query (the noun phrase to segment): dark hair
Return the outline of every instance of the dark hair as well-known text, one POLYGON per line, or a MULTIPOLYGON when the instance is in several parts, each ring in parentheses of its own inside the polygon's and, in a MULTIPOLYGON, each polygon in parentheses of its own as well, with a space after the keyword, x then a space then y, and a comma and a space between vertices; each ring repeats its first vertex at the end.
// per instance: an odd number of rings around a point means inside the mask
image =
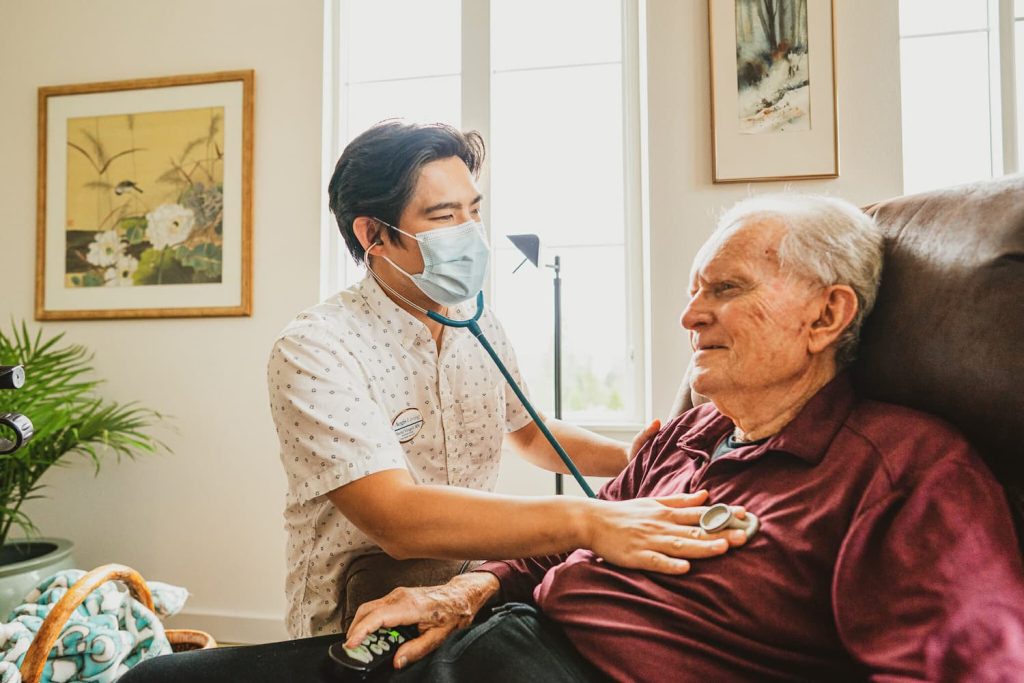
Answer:
MULTIPOLYGON (((364 251, 354 233, 352 221, 361 216, 373 217, 395 226, 413 194, 422 167, 433 161, 454 157, 462 159, 475 178, 479 176, 485 156, 485 146, 481 135, 475 131, 463 133, 446 124, 419 124, 386 119, 361 134, 348 144, 338 161, 328 187, 329 205, 350 253, 357 262, 362 262, 364 251)), ((398 241, 397 232, 389 228, 384 233, 390 242, 398 241)))

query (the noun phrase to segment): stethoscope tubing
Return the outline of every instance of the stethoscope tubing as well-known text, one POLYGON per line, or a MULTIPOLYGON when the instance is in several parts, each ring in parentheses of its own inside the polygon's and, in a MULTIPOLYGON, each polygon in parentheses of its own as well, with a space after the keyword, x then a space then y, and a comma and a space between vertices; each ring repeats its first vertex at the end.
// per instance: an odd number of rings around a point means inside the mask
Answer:
POLYGON ((433 320, 448 327, 468 329, 489 355, 546 439, 587 496, 591 498, 597 497, 568 454, 554 436, 523 392, 485 336, 478 323, 484 309, 484 298, 482 290, 476 294, 476 313, 468 320, 455 320, 434 311, 426 310, 403 296, 388 285, 371 269, 368 258, 369 252, 364 252, 363 262, 368 271, 380 285, 433 320))
POLYGON ((444 325, 467 328, 473 335, 492 359, 528 413, 584 492, 589 498, 596 498, 595 494, 570 457, 549 429, 519 386, 489 342, 477 322, 483 310, 483 292, 477 294, 477 311, 473 318, 463 321, 455 321, 430 310, 426 314, 432 319, 444 325))

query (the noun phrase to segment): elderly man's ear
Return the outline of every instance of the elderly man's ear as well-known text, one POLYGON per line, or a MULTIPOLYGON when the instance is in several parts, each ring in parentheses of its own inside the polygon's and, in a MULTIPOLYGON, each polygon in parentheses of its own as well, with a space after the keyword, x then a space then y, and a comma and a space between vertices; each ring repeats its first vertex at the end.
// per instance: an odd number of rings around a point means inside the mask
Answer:
POLYGON ((844 285, 833 285, 822 291, 818 316, 811 324, 808 337, 808 350, 813 353, 819 353, 823 351, 836 341, 856 315, 858 305, 856 295, 851 287, 844 285))

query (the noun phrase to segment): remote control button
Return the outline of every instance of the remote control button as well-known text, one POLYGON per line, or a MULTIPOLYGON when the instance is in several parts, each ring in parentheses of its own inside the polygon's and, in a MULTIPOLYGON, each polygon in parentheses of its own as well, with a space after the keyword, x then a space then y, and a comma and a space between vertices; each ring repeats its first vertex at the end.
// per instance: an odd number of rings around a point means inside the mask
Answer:
POLYGON ((387 640, 382 640, 377 644, 384 653, 390 651, 391 647, 387 640))
POLYGON ((361 645, 353 649, 344 648, 346 654, 357 661, 368 664, 373 661, 373 656, 365 646, 361 645))
POLYGON ((379 644, 375 643, 369 646, 369 650, 375 655, 380 656, 383 652, 379 644))

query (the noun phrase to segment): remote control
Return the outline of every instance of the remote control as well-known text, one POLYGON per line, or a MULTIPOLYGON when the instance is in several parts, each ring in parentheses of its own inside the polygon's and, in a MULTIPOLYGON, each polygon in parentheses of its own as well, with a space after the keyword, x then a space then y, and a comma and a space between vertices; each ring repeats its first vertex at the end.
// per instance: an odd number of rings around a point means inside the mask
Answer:
POLYGON ((419 636, 418 628, 411 626, 398 626, 396 627, 383 627, 365 637, 361 644, 352 649, 344 647, 344 641, 338 642, 330 646, 328 654, 335 667, 335 674, 344 680, 365 680, 381 667, 392 660, 397 650, 402 643, 419 636))

